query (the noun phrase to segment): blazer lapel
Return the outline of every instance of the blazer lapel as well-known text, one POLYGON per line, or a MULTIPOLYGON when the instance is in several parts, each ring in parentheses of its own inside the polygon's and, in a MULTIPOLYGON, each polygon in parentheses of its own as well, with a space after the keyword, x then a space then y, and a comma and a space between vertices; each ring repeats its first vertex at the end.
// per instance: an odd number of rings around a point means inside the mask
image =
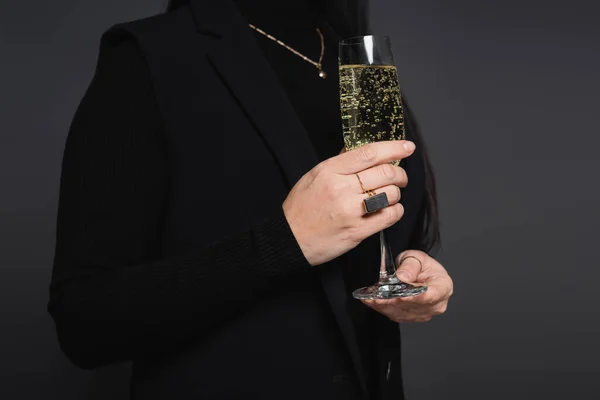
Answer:
POLYGON ((220 40, 215 40, 214 47, 208 52, 208 58, 232 92, 247 115, 262 136, 281 167, 291 187, 307 172, 319 162, 309 137, 282 88, 274 71, 263 55, 248 25, 231 0, 222 0, 211 3, 210 13, 203 9, 200 1, 191 2, 200 31, 210 32, 220 40))
MULTIPOLYGON (((318 158, 307 133, 282 88, 275 73, 263 54, 244 18, 231 0, 212 1, 210 10, 204 10, 200 0, 190 2, 192 10, 199 32, 215 37, 215 43, 207 56, 238 102, 264 139, 280 166, 291 189, 300 178, 318 163, 318 158)), ((346 305, 347 295, 342 272, 338 261, 334 260, 326 266, 318 267, 321 280, 331 307, 342 333, 357 372, 363 392, 367 392, 364 374, 355 329, 346 305)))

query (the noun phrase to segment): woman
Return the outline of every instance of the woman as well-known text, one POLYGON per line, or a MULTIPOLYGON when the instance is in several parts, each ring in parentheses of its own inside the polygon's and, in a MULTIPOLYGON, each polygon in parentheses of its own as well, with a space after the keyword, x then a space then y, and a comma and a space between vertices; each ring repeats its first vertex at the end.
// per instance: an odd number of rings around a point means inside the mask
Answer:
POLYGON ((96 73, 78 109, 67 140, 62 173, 56 251, 49 306, 63 351, 77 367, 90 368, 132 359, 132 395, 133 399, 330 398, 402 398, 398 322, 425 321, 444 311, 453 286, 443 267, 425 253, 436 243, 438 229, 433 179, 422 143, 409 113, 407 119, 409 141, 379 143, 341 154, 336 50, 338 39, 365 32, 358 18, 365 13, 362 5, 339 2, 254 0, 174 1, 165 14, 112 27, 102 37, 96 73), (378 257, 377 231, 390 226, 390 241, 403 262, 398 272, 404 280, 428 282, 430 291, 412 299, 364 304, 350 298, 351 290, 376 280, 378 257), (391 206, 367 216, 361 206, 364 196, 355 173, 368 188, 387 193, 391 206), (291 51, 291 47, 312 61, 322 58, 323 80, 314 65, 291 51), (390 161, 407 157, 406 170, 388 165, 390 161), (284 42, 285 46, 268 38, 263 31, 284 42), (398 187, 406 187, 400 206, 398 187))

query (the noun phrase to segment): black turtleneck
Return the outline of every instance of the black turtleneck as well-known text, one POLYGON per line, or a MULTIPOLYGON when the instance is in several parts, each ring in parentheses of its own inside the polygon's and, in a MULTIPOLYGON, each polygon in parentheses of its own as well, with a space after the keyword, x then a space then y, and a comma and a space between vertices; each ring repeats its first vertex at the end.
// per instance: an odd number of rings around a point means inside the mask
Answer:
POLYGON ((340 37, 318 14, 309 0, 291 0, 287 1, 267 0, 237 0, 238 7, 250 23, 273 36, 312 60, 318 61, 321 51, 321 41, 316 29, 320 28, 325 40, 325 48, 322 66, 327 75, 326 80, 319 77, 317 68, 272 40, 257 32, 255 36, 265 55, 278 77, 288 97, 311 139, 317 154, 321 160, 337 155, 343 147, 339 102, 339 95, 337 63, 337 47, 340 37))

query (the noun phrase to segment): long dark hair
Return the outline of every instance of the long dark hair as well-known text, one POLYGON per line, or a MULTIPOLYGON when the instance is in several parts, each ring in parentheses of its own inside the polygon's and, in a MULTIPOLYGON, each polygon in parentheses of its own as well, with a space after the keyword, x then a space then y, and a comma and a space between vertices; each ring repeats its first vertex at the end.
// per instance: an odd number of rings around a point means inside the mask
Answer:
MULTIPOLYGON (((406 96, 403 96, 403 104, 407 131, 412 134, 412 138, 422 155, 425 173, 425 180, 426 198, 419 215, 420 226, 415 231, 409 242, 409 248, 430 252, 440 243, 439 217, 434 173, 428 156, 428 152, 417 122, 406 100, 406 96)), ((368 0, 330 0, 326 1, 310 0, 318 7, 332 27, 343 37, 349 37, 370 34, 368 0)), ((166 11, 171 11, 182 6, 189 4, 190 0, 169 0, 166 11)))

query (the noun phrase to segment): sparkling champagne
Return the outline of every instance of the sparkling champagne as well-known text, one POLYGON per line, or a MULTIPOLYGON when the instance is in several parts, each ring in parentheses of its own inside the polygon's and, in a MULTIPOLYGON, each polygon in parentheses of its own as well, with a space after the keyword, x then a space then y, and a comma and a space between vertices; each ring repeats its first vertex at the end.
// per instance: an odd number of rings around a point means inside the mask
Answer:
MULTIPOLYGON (((340 100, 344 140, 347 151, 371 142, 393 140, 405 140, 405 133, 401 99, 396 67, 391 65, 380 66, 360 65, 341 65, 340 70, 340 100)), ((394 165, 400 165, 397 160, 394 165)))

